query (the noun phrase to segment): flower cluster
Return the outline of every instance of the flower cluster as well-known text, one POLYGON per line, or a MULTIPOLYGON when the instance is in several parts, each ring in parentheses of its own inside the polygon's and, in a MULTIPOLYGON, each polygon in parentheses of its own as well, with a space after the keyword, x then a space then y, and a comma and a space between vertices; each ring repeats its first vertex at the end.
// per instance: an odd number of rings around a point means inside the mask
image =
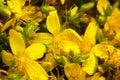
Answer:
POLYGON ((120 19, 120 0, 111 1, 113 0, 0 0, 0 80, 119 80, 120 78, 119 74, 120 72, 120 23, 119 25, 120 19))

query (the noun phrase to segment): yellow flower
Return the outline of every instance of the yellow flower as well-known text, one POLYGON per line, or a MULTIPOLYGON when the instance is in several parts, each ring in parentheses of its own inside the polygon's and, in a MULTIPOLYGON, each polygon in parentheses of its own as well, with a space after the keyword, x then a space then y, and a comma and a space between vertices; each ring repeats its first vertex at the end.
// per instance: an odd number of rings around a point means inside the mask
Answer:
POLYGON ((71 29, 66 29, 62 31, 59 30, 61 30, 60 25, 59 19, 58 16, 56 9, 55 11, 51 11, 48 16, 46 22, 47 27, 48 31, 52 34, 53 38, 52 43, 51 42, 53 49, 54 53, 58 54, 69 55, 70 51, 73 51, 76 55, 76 53, 80 53, 80 47, 82 39, 79 35, 78 33, 71 29))
POLYGON ((57 12, 56 10, 53 11, 51 11, 48 16, 46 22, 47 28, 50 33, 40 33, 36 34, 38 35, 34 41, 33 39, 33 43, 37 43, 41 42, 45 44, 50 44, 50 45, 52 49, 55 54, 59 54, 60 56, 60 54, 67 55, 67 57, 72 50, 76 55, 76 53, 80 53, 80 47, 82 39, 77 32, 71 29, 66 29, 62 31, 61 30, 60 23, 57 12))
POLYGON ((105 25, 104 26, 104 30, 108 36, 112 36, 110 35, 115 36, 116 33, 120 31, 120 24, 119 26, 120 18, 120 11, 118 7, 114 7, 113 5, 113 7, 111 6, 109 1, 107 0, 98 0, 97 7, 97 9, 101 15, 102 15, 107 16, 105 25), (106 15, 105 14, 105 12, 109 12, 110 14, 106 15), (109 9, 110 7, 111 12, 112 13, 110 13, 109 9))
POLYGON ((39 22, 43 20, 46 16, 43 14, 42 13, 41 11, 40 13, 39 7, 35 6, 26 6, 28 5, 24 6, 26 2, 26 0, 8 0, 7 3, 7 4, 10 9, 10 10, 13 14, 13 17, 12 15, 10 20, 9 20, 2 26, 1 31, 2 32, 9 28, 11 26, 15 26, 16 21, 18 21, 19 23, 19 21, 23 23, 32 21, 39 22))
POLYGON ((109 35, 113 35, 119 31, 120 31, 120 24, 119 26, 120 18, 120 10, 116 8, 117 9, 114 9, 111 15, 107 17, 107 20, 104 26, 104 29, 106 33, 108 30, 109 34, 109 35))
POLYGON ((14 26, 16 22, 16 19, 18 19, 23 15, 22 12, 21 8, 23 7, 26 1, 27 0, 7 0, 7 4, 10 9, 13 14, 14 12, 14 15, 12 19, 11 19, 7 22, 5 24, 2 28, 1 31, 2 32, 11 26, 14 26))
MULTIPOLYGON (((48 43, 46 44, 51 44, 52 47, 51 47, 54 53, 60 55, 64 55, 69 56, 71 51, 75 54, 80 53, 82 48, 82 52, 83 54, 86 53, 90 53, 91 49, 95 44, 96 43, 96 39, 95 37, 97 32, 98 26, 96 22, 94 20, 90 22, 85 32, 83 39, 81 37, 78 33, 71 29, 66 29, 62 31, 59 30, 61 30, 60 28, 60 24, 59 20, 56 9, 55 11, 51 11, 48 16, 46 22, 47 28, 48 30, 52 35, 52 38, 50 38, 51 35, 48 33, 44 33, 43 37, 44 36, 46 35, 46 38, 42 37, 42 34, 38 34, 40 35, 40 37, 34 40, 33 43, 35 42, 39 43, 40 42, 42 41, 44 44, 44 41, 48 43), (39 39, 39 42, 38 41, 39 39)), ((94 54, 91 54, 91 55, 85 63, 84 65, 84 69, 83 70, 88 73, 91 74, 93 74, 95 70, 97 62, 96 58, 95 58, 94 54), (88 70, 88 69, 90 66, 94 66, 92 68, 88 70), (89 61, 95 63, 89 64, 89 61)))
POLYGON ((46 72, 41 66, 41 65, 34 61, 35 60, 39 58, 43 57, 44 54, 46 50, 45 46, 41 43, 36 44, 32 44, 28 47, 26 49, 25 44, 25 43, 23 38, 21 34, 21 33, 18 32, 12 29, 9 31, 9 33, 10 37, 9 35, 10 46, 13 53, 15 57, 16 65, 18 70, 26 75, 31 79, 29 80, 47 80, 48 78, 48 76, 46 72))
POLYGON ((120 33, 120 24, 119 26, 120 18, 120 10, 118 8, 114 8, 110 16, 108 16, 105 24, 104 25, 104 31, 106 34, 111 40, 109 40, 109 42, 110 44, 119 46, 120 44, 119 45, 120 41, 120 36, 119 38, 120 34, 119 31, 120 33))
POLYGON ((116 51, 114 46, 110 45, 107 43, 103 43, 105 42, 98 44, 97 44, 92 47, 89 55, 89 58, 86 60, 87 61, 82 64, 83 65, 82 70, 83 70, 89 74, 90 75, 92 75, 95 71, 98 66, 98 62, 97 57, 99 57, 101 59, 107 59, 110 64, 111 64, 115 63, 116 65, 120 64, 119 61, 119 55, 116 51))

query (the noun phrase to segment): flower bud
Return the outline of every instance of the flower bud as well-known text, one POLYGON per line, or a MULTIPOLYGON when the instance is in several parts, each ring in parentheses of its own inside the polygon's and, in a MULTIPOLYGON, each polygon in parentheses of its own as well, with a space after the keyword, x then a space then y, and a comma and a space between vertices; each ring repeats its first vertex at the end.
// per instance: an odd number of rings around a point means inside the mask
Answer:
POLYGON ((43 6, 41 8, 43 13, 44 12, 49 12, 55 10, 55 7, 51 6, 43 6))
POLYGON ((3 5, 1 6, 0 7, 0 15, 9 17, 10 15, 11 17, 11 12, 7 6, 3 5))

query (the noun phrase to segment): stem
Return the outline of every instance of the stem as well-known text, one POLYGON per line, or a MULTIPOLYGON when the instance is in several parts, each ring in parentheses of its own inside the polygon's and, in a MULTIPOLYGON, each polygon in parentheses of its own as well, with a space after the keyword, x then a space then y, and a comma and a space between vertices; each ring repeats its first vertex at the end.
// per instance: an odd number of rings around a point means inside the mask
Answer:
POLYGON ((8 72, 4 70, 1 70, 0 68, 0 72, 7 74, 8 74, 8 72))

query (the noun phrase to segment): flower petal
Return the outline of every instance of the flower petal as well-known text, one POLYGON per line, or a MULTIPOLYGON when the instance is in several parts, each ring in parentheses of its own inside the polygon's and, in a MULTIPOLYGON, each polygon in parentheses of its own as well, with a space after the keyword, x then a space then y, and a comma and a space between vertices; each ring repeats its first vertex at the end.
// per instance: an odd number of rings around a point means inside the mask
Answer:
POLYGON ((29 59, 25 57, 23 57, 19 58, 20 59, 16 62, 21 63, 17 65, 19 66, 17 66, 19 71, 25 74, 25 75, 29 75, 27 76, 31 79, 29 80, 48 80, 48 75, 46 71, 42 68, 42 66, 33 60, 29 59))
POLYGON ((83 63, 83 65, 82 70, 89 74, 90 75, 92 75, 95 71, 98 65, 98 61, 94 54, 91 53, 89 57, 86 62, 83 63))
POLYGON ((42 58, 46 50, 45 45, 44 45, 41 43, 35 43, 37 44, 33 44, 28 47, 25 51, 26 58, 27 57, 31 59, 35 60, 39 58, 42 58))
POLYGON ((41 65, 36 62, 32 61, 34 62, 31 61, 27 64, 29 65, 26 65, 25 69, 26 67, 26 71, 31 80, 48 80, 48 75, 44 69, 43 69, 41 65))
POLYGON ((61 44, 59 44, 60 46, 59 45, 60 49, 60 52, 65 55, 67 56, 71 56, 70 55, 71 50, 74 54, 79 54, 81 51, 79 45, 76 44, 76 43, 69 41, 64 40, 64 42, 63 40, 61 44))
POLYGON ((102 58, 108 58, 109 55, 108 52, 111 53, 113 53, 114 47, 111 45, 99 44, 95 45, 92 49, 92 53, 94 53, 97 57, 102 58))
POLYGON ((3 27, 1 28, 1 32, 5 31, 5 30, 14 25, 15 25, 16 21, 16 18, 12 18, 12 19, 5 23, 3 27))
POLYGON ((84 41, 86 41, 87 39, 91 42, 88 42, 93 45, 96 43, 96 38, 95 37, 97 32, 98 26, 96 22, 94 21, 93 21, 89 23, 86 29, 84 36, 84 41))
POLYGON ((118 8, 114 8, 114 9, 111 15, 114 16, 120 15, 120 9, 118 8))
POLYGON ((57 35, 55 34, 59 33, 60 29, 60 23, 57 12, 56 10, 52 11, 51 11, 48 16, 46 22, 47 27, 48 31, 52 33, 53 35, 57 35))
POLYGON ((82 71, 80 65, 76 63, 67 63, 66 65, 65 63, 64 70, 65 74, 68 79, 69 80, 82 80, 83 79, 84 80, 85 78, 86 73, 82 71))
POLYGON ((75 31, 71 29, 67 29, 62 32, 61 33, 58 37, 60 38, 58 39, 61 39, 73 42, 79 45, 81 45, 82 40, 83 41, 80 35, 75 31))
POLYGON ((20 0, 9 0, 11 1, 7 1, 7 2, 8 7, 13 11, 11 12, 16 13, 16 18, 18 18, 22 16, 22 12, 21 7, 22 5, 20 0))
POLYGON ((26 1, 27 0, 20 0, 21 7, 23 7, 25 5, 26 1))
POLYGON ((101 74, 102 73, 97 72, 92 76, 91 80, 101 80, 99 79, 101 74))
POLYGON ((80 53, 80 48, 82 40, 82 39, 79 35, 78 33, 71 29, 67 29, 65 30, 59 34, 54 38, 52 43, 53 51, 58 54, 61 54, 64 53, 62 54, 67 55, 71 52, 69 51, 73 51, 76 55, 76 53, 80 53))
POLYGON ((41 43, 48 44, 52 42, 53 36, 51 34, 47 33, 37 33, 37 37, 31 42, 34 43, 41 43))
POLYGON ((10 66, 12 62, 14 59, 14 57, 11 53, 4 50, 2 50, 1 55, 2 60, 5 65, 10 66))
POLYGON ((18 55, 24 53, 25 49, 25 43, 23 38, 21 34, 18 32, 12 29, 9 31, 9 33, 10 37, 9 35, 10 46, 12 51, 14 55, 18 55))
POLYGON ((45 56, 44 61, 41 61, 41 66, 48 72, 53 70, 57 65, 58 64, 52 53, 47 53, 45 56))

